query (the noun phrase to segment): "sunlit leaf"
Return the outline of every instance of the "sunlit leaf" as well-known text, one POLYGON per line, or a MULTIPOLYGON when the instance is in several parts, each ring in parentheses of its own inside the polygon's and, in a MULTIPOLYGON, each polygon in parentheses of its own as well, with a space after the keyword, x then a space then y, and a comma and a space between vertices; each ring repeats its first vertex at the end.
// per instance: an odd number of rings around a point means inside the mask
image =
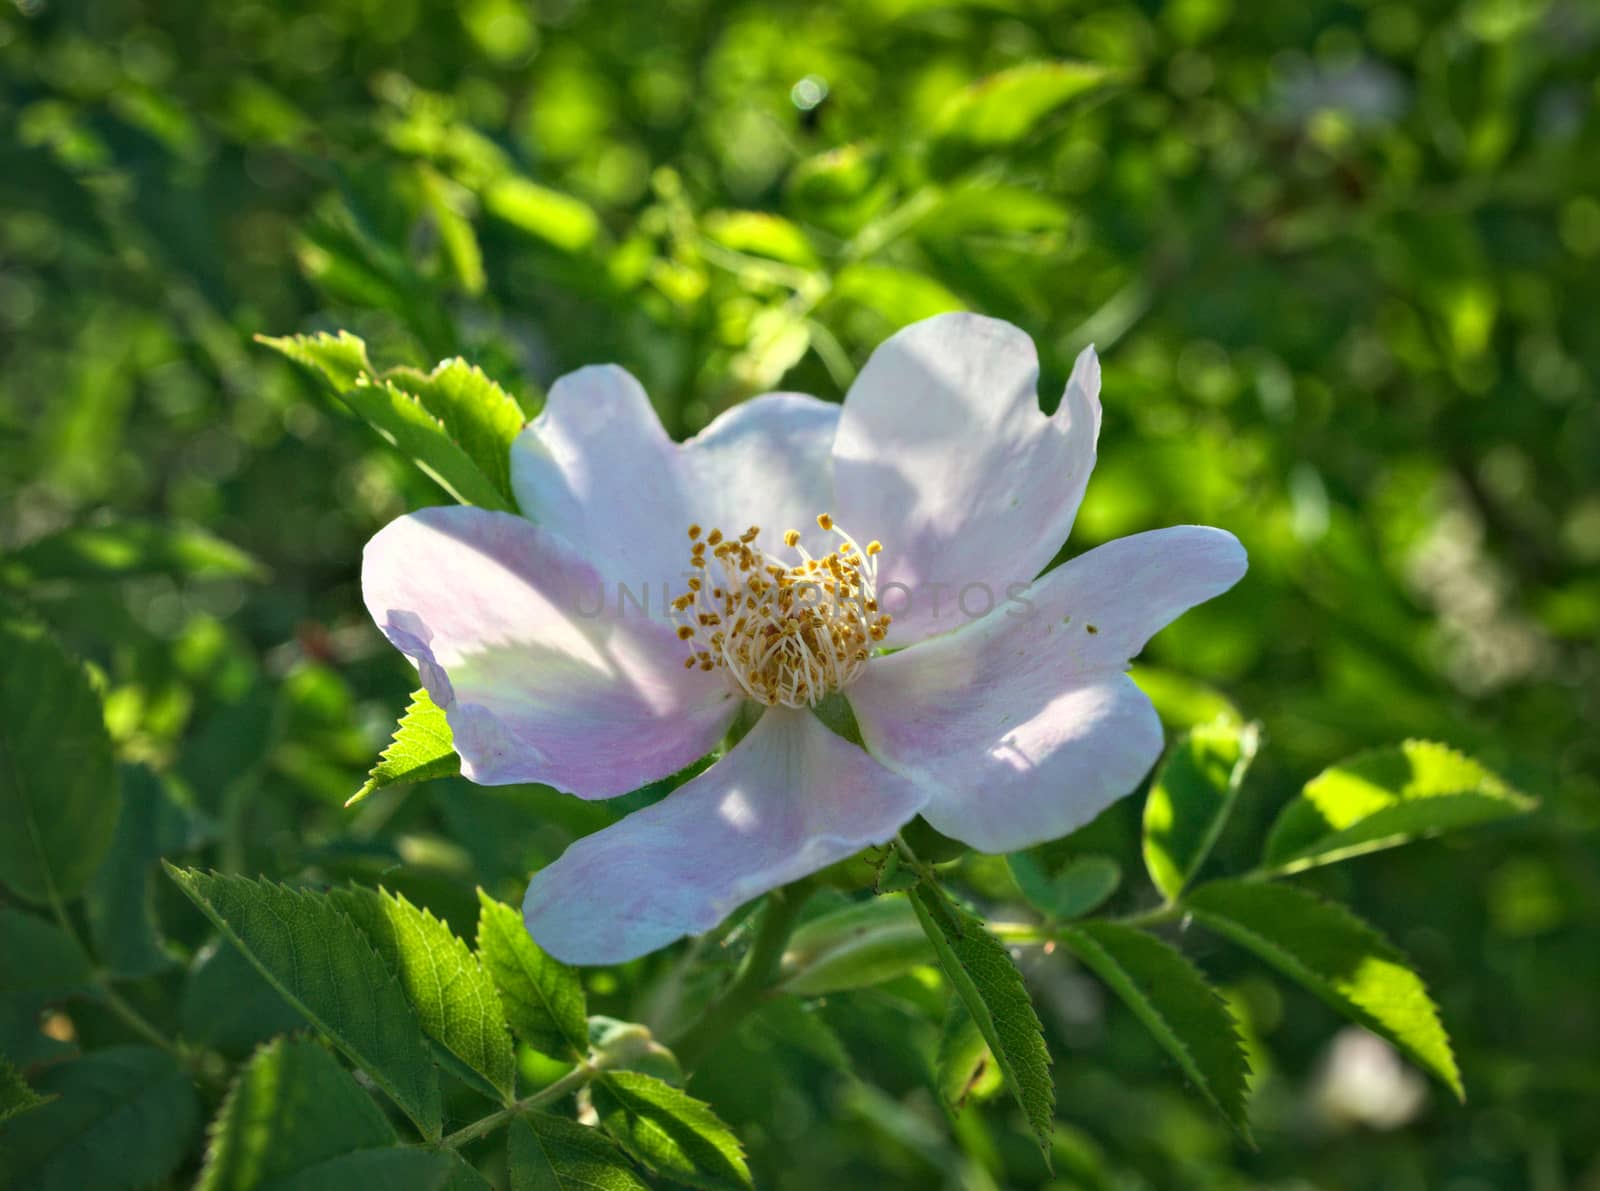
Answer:
POLYGON ((491 184, 482 195, 487 212, 492 215, 561 251, 574 254, 586 250, 596 242, 601 231, 600 221, 593 209, 576 197, 553 190, 521 177, 507 176, 491 184))
POLYGON ((437 1079, 416 1017, 397 980, 364 932, 326 895, 242 877, 179 869, 169 864, 166 872, 258 970, 297 1009, 390 1096, 427 1138, 440 1136, 441 1106, 437 1079))
POLYGON ((636 1072, 620 1071, 604 1074, 592 1085, 594 1106, 603 1127, 640 1163, 674 1181, 714 1191, 730 1188, 749 1188, 753 1185, 738 1139, 705 1103, 662 1081, 636 1072))
POLYGON ((1360 754, 1321 772, 1283 809, 1269 834, 1263 866, 1275 872, 1289 873, 1402 844, 1414 839, 1490 822, 1532 810, 1537 803, 1516 791, 1481 764, 1439 743, 1414 740, 1360 754))
POLYGON ((1221 721, 1193 728, 1176 742, 1162 762, 1146 800, 1143 818, 1143 852, 1146 866, 1155 885, 1169 901, 1177 898, 1203 865, 1222 830, 1259 743, 1259 727, 1221 721))
POLYGON ((459 774, 459 757, 454 750, 452 733, 443 710, 434 703, 424 687, 412 693, 410 703, 397 724, 391 741, 369 773, 367 781, 347 802, 346 807, 355 804, 377 790, 390 785, 413 783, 459 774))
POLYGON ((416 398, 427 412, 439 420, 445 434, 460 447, 495 488, 508 507, 516 507, 510 476, 510 448, 527 421, 518 402, 480 369, 458 357, 440 362, 430 373, 404 367, 391 370, 384 376, 393 386, 416 398))
POLYGON ((505 1015, 494 983, 470 947, 429 911, 414 906, 401 895, 355 887, 333 893, 332 898, 366 934, 390 969, 397 977, 425 1032, 472 1070, 485 1078, 507 1101, 514 1095, 515 1063, 505 1015))
POLYGON ((1287 885, 1230 880, 1211 882, 1192 891, 1185 900, 1196 921, 1243 946, 1362 1025, 1388 1039, 1460 1097, 1464 1095, 1459 1071, 1437 1009, 1420 978, 1388 940, 1343 907, 1287 885))
POLYGON ((320 1045, 307 1041, 279 1038, 259 1050, 236 1078, 211 1128, 206 1161, 195 1191, 242 1191, 291 1177, 330 1158, 361 1149, 394 1145, 399 1139, 378 1106, 320 1045))
POLYGON ((983 1096, 1003 1083, 1003 1078, 978 1025, 959 996, 952 996, 942 1029, 935 1064, 935 1076, 941 1097, 953 1111, 960 1111, 972 1098, 983 1096))
POLYGON ((118 1191, 158 1184, 178 1167, 200 1130, 200 1106, 194 1088, 171 1055, 147 1046, 111 1047, 46 1069, 34 1084, 38 1094, 55 1099, 0 1124, 0 1186, 39 1191, 83 1191, 88 1188, 118 1191))
POLYGON ((0 882, 36 904, 79 894, 111 846, 120 807, 118 779, 99 701, 81 666, 69 657, 42 625, 0 604, 0 655, 5 677, 0 683, 0 824, 0 882))
POLYGON ((590 1047, 585 994, 577 972, 545 953, 529 935, 520 912, 489 897, 479 889, 480 913, 477 935, 478 954, 501 997, 506 1018, 519 1037, 536 1050, 549 1055, 582 1059, 590 1047))
POLYGON ((1003 945, 985 929, 982 922, 953 903, 943 892, 925 880, 913 888, 909 898, 950 982, 977 1025, 1047 1158, 1053 1127, 1055 1092, 1050 1070, 1051 1057, 1042 1035, 1042 1027, 1019 972, 1003 945))
POLYGON ((1104 87, 1113 77, 1104 67, 1086 61, 1028 62, 982 79, 951 97, 938 117, 938 135, 942 140, 992 150, 1016 143, 1031 134, 1045 118, 1069 102, 1104 87))
POLYGON ((814 267, 817 263, 816 254, 808 237, 797 225, 781 217, 767 212, 749 211, 721 211, 708 214, 703 221, 704 231, 715 243, 734 251, 759 256, 805 268, 814 267))

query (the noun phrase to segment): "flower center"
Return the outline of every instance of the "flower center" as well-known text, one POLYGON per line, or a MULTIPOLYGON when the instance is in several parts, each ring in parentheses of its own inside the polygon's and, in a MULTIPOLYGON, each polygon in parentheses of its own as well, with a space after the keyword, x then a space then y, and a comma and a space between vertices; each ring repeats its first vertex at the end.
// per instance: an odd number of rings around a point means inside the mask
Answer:
POLYGON ((703 535, 699 524, 688 527, 691 550, 688 590, 671 603, 679 635, 689 646, 684 668, 725 669, 746 696, 768 706, 807 707, 848 685, 858 677, 876 643, 883 641, 891 617, 879 611, 876 596, 877 556, 883 547, 875 540, 863 548, 825 512, 817 517, 819 527, 838 536, 842 543, 830 553, 814 558, 800 543, 800 533, 792 528, 783 534, 783 543, 800 561, 789 565, 754 545, 761 530, 754 525, 736 539, 715 528, 703 535))

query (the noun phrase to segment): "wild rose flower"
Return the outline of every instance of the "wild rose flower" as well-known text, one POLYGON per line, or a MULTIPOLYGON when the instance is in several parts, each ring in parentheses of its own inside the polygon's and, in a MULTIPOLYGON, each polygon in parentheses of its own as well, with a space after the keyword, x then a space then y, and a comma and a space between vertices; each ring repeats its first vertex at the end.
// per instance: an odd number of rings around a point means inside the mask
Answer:
POLYGON ((523 908, 531 935, 562 961, 617 963, 710 928, 741 903, 889 838, 919 812, 938 830, 985 852, 1009 852, 1067 834, 1132 789, 1159 756, 1163 735, 1154 708, 1125 672, 1148 638, 1187 609, 1228 589, 1245 573, 1245 554, 1232 534, 1194 525, 1142 533, 1103 545, 1039 576, 1068 535, 1096 457, 1100 371, 1092 348, 1081 353, 1055 415, 1039 411, 1035 347, 1016 327, 990 318, 952 313, 905 328, 877 349, 840 406, 785 392, 739 404, 682 445, 669 440, 640 385, 620 367, 588 367, 562 378, 512 451, 512 484, 525 517, 467 507, 430 508, 389 524, 365 550, 364 599, 379 628, 418 665, 423 684, 448 717, 464 775, 480 783, 541 782, 586 799, 611 798, 676 772, 713 750, 746 704, 761 710, 755 726, 722 758, 659 802, 575 843, 532 879, 523 908), (811 709, 833 695, 849 701, 865 749, 830 730, 811 709))

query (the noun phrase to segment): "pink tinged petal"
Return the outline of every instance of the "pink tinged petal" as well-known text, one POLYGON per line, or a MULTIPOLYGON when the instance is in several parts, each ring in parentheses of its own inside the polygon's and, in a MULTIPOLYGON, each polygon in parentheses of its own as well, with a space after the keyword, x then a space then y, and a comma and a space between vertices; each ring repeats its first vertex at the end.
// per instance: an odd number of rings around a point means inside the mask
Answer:
POLYGON ((678 583, 685 568, 687 526, 692 518, 685 501, 676 450, 639 382, 619 366, 588 366, 560 378, 550 390, 544 410, 516 440, 511 451, 512 485, 523 514, 561 535, 614 586, 622 582, 636 592, 645 586, 657 593, 662 582, 678 583))
POLYGON ((616 796, 679 770, 714 748, 738 707, 721 676, 683 669, 684 650, 669 624, 629 608, 623 616, 601 600, 601 578, 566 542, 521 517, 466 507, 428 508, 390 523, 365 548, 362 582, 366 608, 390 641, 416 663, 429 694, 446 712, 465 776, 480 783, 542 782, 589 799, 616 796))
MULTIPOLYGON (((894 617, 888 644, 902 646, 957 627, 966 619, 957 603, 965 587, 982 583, 997 601, 1034 579, 1067 538, 1093 467, 1100 424, 1099 364, 1091 347, 1079 356, 1057 413, 1047 418, 1040 410, 1036 393, 1039 370, 1034 344, 1023 332, 1004 322, 964 312, 937 316, 903 329, 877 349, 848 393, 835 446, 836 519, 862 541, 876 536, 885 544, 879 571, 879 601, 894 617)), ((981 606, 982 594, 973 587, 968 606, 981 606)))
POLYGON ((929 789, 929 803, 922 814, 939 830, 986 852, 1009 852, 1065 835, 1135 788, 1161 751, 1162 733, 1154 709, 1124 671, 1153 634, 1188 609, 1231 588, 1246 572, 1245 552, 1231 533, 1188 525, 1121 538, 1078 557, 1040 578, 1019 602, 1004 606, 960 631, 872 661, 848 695, 868 749, 890 768, 929 789))
POLYGON ((524 902, 524 918, 533 939, 563 962, 607 965, 646 954, 683 936, 707 931, 746 901, 891 837, 920 808, 924 796, 909 782, 885 770, 863 750, 830 732, 809 711, 769 710, 727 757, 659 802, 571 845, 557 861, 534 875, 524 902))
POLYGON ((816 516, 833 508, 832 448, 841 410, 838 405, 798 393, 775 393, 757 397, 728 409, 681 448, 699 518, 737 536, 753 524, 762 528, 761 544, 776 551, 785 529, 800 530, 803 544, 814 553, 825 553, 837 547, 839 540, 817 527, 816 516))
POLYGON ((552 388, 544 410, 512 448, 512 482, 524 514, 564 537, 606 577, 612 602, 619 602, 616 584, 626 584, 635 597, 647 589, 659 607, 663 583, 677 595, 689 570, 687 528, 693 521, 737 536, 753 524, 761 526, 769 548, 789 525, 818 533, 813 518, 832 504, 832 444, 840 407, 800 394, 767 394, 732 407, 682 446, 671 442, 639 382, 618 366, 595 366, 563 376, 552 388))

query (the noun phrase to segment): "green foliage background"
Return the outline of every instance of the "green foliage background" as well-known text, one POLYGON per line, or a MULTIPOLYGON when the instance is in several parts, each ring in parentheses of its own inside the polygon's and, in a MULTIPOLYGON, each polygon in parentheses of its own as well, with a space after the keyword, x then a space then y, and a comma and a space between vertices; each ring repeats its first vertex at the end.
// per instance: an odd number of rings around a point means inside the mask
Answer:
MULTIPOLYGON (((869 349, 902 323, 961 306, 1013 320, 1037 339, 1052 402, 1079 347, 1094 340, 1105 363, 1102 456, 1069 551, 1150 527, 1190 521, 1232 528, 1252 554, 1248 580, 1161 635, 1146 660, 1220 690, 1264 725, 1266 747, 1216 855, 1240 872, 1280 804, 1329 761, 1407 735, 1450 741, 1544 801, 1536 817, 1319 870, 1302 883, 1347 902, 1403 946, 1441 1003, 1468 1089, 1464 1106, 1435 1091, 1414 1121, 1391 1131, 1340 1120, 1316 1093, 1336 1017, 1238 953, 1201 939, 1193 952, 1244 1020, 1256 1066, 1254 1150, 1242 1147, 1135 1022, 1061 959, 1032 966, 1059 1085, 1055 1186, 1591 1186, 1600 1176, 1593 1115, 1600 1088, 1600 735, 1600 336, 1600 11, 1576 0, 1276 4, 1197 0, 1136 4, 543 0, 334 0, 312 4, 17 0, 0 14, 0 570, 92 668, 124 772, 125 816, 96 934, 149 1014, 181 1013, 208 925, 154 869, 154 857, 202 850, 223 868, 290 879, 381 881, 472 937, 477 883, 514 904, 527 873, 628 807, 442 779, 341 809, 386 739, 414 678, 362 616, 355 579, 362 543, 393 515, 447 498, 312 382, 250 336, 349 327, 383 367, 465 355, 536 412, 544 384, 579 364, 617 360, 641 377, 674 434, 690 433, 734 401, 776 387, 840 396, 869 349)), ((691 1084, 737 1127, 762 1186, 1038 1185, 1048 1178, 1002 1098, 946 1124, 927 1085, 928 991, 911 979, 833 1021, 862 1079, 841 1074, 781 1029, 741 1033, 691 1084)), ((590 1008, 631 1018, 663 959, 589 976, 590 1008)), ((1063 848, 1109 851, 1137 869, 1140 799, 1130 799, 1063 848)), ((234 1058, 294 1017, 191 1023, 234 1058)), ((123 1041, 121 1022, 88 1004, 71 1012, 78 1045, 123 1041)), ((8 1001, 7 1048, 29 1014, 8 1001)))

